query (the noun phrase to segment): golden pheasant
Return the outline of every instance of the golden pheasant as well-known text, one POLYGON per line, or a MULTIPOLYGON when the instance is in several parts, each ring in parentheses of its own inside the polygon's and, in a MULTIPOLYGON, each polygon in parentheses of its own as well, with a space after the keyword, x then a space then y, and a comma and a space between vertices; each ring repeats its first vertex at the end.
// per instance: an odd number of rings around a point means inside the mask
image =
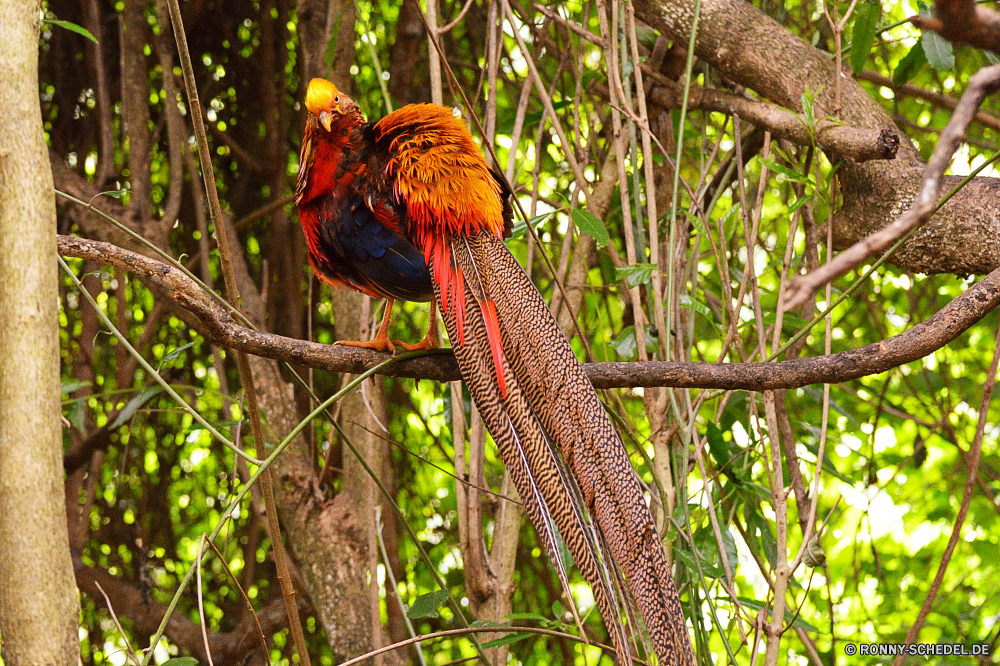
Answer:
MULTIPOLYGON (((308 117, 301 152, 296 201, 309 249, 309 261, 322 281, 390 299, 437 301, 463 377, 567 592, 569 587, 557 544, 560 535, 585 579, 590 583, 621 663, 627 663, 631 653, 623 622, 630 618, 631 605, 621 601, 618 566, 642 616, 661 664, 695 664, 680 601, 654 524, 629 458, 597 395, 545 303, 502 240, 511 227, 510 192, 497 172, 491 171, 464 124, 445 107, 427 104, 407 106, 374 123, 366 123, 356 104, 327 80, 313 79, 306 94, 308 117)), ((384 349, 390 301, 375 344, 384 349)))

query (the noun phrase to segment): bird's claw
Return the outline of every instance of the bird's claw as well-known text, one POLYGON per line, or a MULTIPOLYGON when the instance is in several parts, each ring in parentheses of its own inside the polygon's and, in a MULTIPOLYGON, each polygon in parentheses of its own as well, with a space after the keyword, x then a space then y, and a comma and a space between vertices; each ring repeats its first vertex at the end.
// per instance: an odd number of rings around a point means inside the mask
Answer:
POLYGON ((417 351, 427 351, 439 348, 438 347, 437 340, 429 336, 419 342, 414 344, 407 343, 399 340, 392 341, 393 344, 400 347, 408 352, 417 351))
POLYGON ((346 340, 336 341, 334 344, 338 345, 356 347, 386 353, 395 356, 396 350, 393 341, 390 340, 387 335, 380 335, 369 341, 354 341, 346 340))

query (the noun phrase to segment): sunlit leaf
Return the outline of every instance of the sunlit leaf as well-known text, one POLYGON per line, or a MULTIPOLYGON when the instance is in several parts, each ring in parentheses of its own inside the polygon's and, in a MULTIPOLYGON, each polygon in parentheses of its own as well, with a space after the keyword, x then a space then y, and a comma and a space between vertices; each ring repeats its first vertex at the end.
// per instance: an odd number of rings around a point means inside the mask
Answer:
POLYGON ((511 234, 511 238, 519 238, 523 236, 527 233, 528 225, 537 230, 550 216, 554 214, 554 210, 531 218, 527 222, 527 224, 519 219, 513 226, 511 234))
POLYGON ((633 288, 650 282, 652 273, 658 267, 654 264, 646 263, 615 267, 615 277, 619 280, 624 280, 629 288, 633 288))
POLYGON ((591 213, 582 209, 571 209, 571 217, 575 226, 582 232, 590 236, 599 248, 607 245, 610 240, 608 231, 604 223, 591 213))
POLYGON ((90 40, 96 44, 99 42, 94 35, 89 31, 81 26, 71 22, 55 19, 50 19, 46 18, 41 20, 41 23, 60 27, 80 35, 90 40))
POLYGON ((437 590, 437 591, 422 595, 417 597, 407 612, 407 616, 411 619, 431 618, 435 618, 439 617, 438 608, 450 597, 450 593, 446 590, 437 590))
POLYGON ((850 61, 854 72, 859 73, 863 70, 875 38, 878 33, 878 25, 881 8, 879 3, 868 0, 858 3, 854 12, 851 43, 850 61))

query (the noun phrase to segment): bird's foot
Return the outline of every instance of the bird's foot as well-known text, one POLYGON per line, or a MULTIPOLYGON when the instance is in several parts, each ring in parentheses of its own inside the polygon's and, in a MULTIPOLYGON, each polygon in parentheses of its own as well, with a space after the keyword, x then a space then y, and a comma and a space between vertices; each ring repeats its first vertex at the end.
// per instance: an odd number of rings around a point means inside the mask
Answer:
POLYGON ((436 336, 428 335, 418 343, 412 344, 397 340, 392 341, 393 344, 402 348, 407 352, 416 351, 427 351, 439 348, 438 347, 436 336))
POLYGON ((349 346, 368 349, 384 353, 388 353, 394 356, 396 352, 394 344, 389 338, 385 331, 380 331, 378 335, 373 339, 368 341, 355 341, 343 340, 334 342, 335 345, 349 346))

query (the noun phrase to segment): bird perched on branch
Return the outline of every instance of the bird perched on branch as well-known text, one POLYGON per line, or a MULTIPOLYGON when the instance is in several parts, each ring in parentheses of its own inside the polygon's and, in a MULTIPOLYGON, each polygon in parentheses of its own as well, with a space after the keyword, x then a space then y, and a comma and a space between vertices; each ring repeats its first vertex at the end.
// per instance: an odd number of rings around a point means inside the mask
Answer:
POLYGON ((464 124, 445 107, 427 104, 406 106, 373 123, 366 123, 356 104, 327 80, 313 79, 306 94, 308 117, 301 150, 296 202, 309 249, 309 261, 321 281, 390 300, 376 339, 366 345, 384 350, 392 347, 386 332, 392 299, 423 301, 433 298, 439 308, 463 377, 567 593, 568 580, 558 545, 561 536, 584 578, 590 583, 621 663, 630 661, 628 627, 634 628, 633 597, 661 664, 695 664, 680 601, 655 527, 627 453, 572 350, 542 298, 503 242, 511 227, 510 191, 500 175, 490 169, 464 124))

